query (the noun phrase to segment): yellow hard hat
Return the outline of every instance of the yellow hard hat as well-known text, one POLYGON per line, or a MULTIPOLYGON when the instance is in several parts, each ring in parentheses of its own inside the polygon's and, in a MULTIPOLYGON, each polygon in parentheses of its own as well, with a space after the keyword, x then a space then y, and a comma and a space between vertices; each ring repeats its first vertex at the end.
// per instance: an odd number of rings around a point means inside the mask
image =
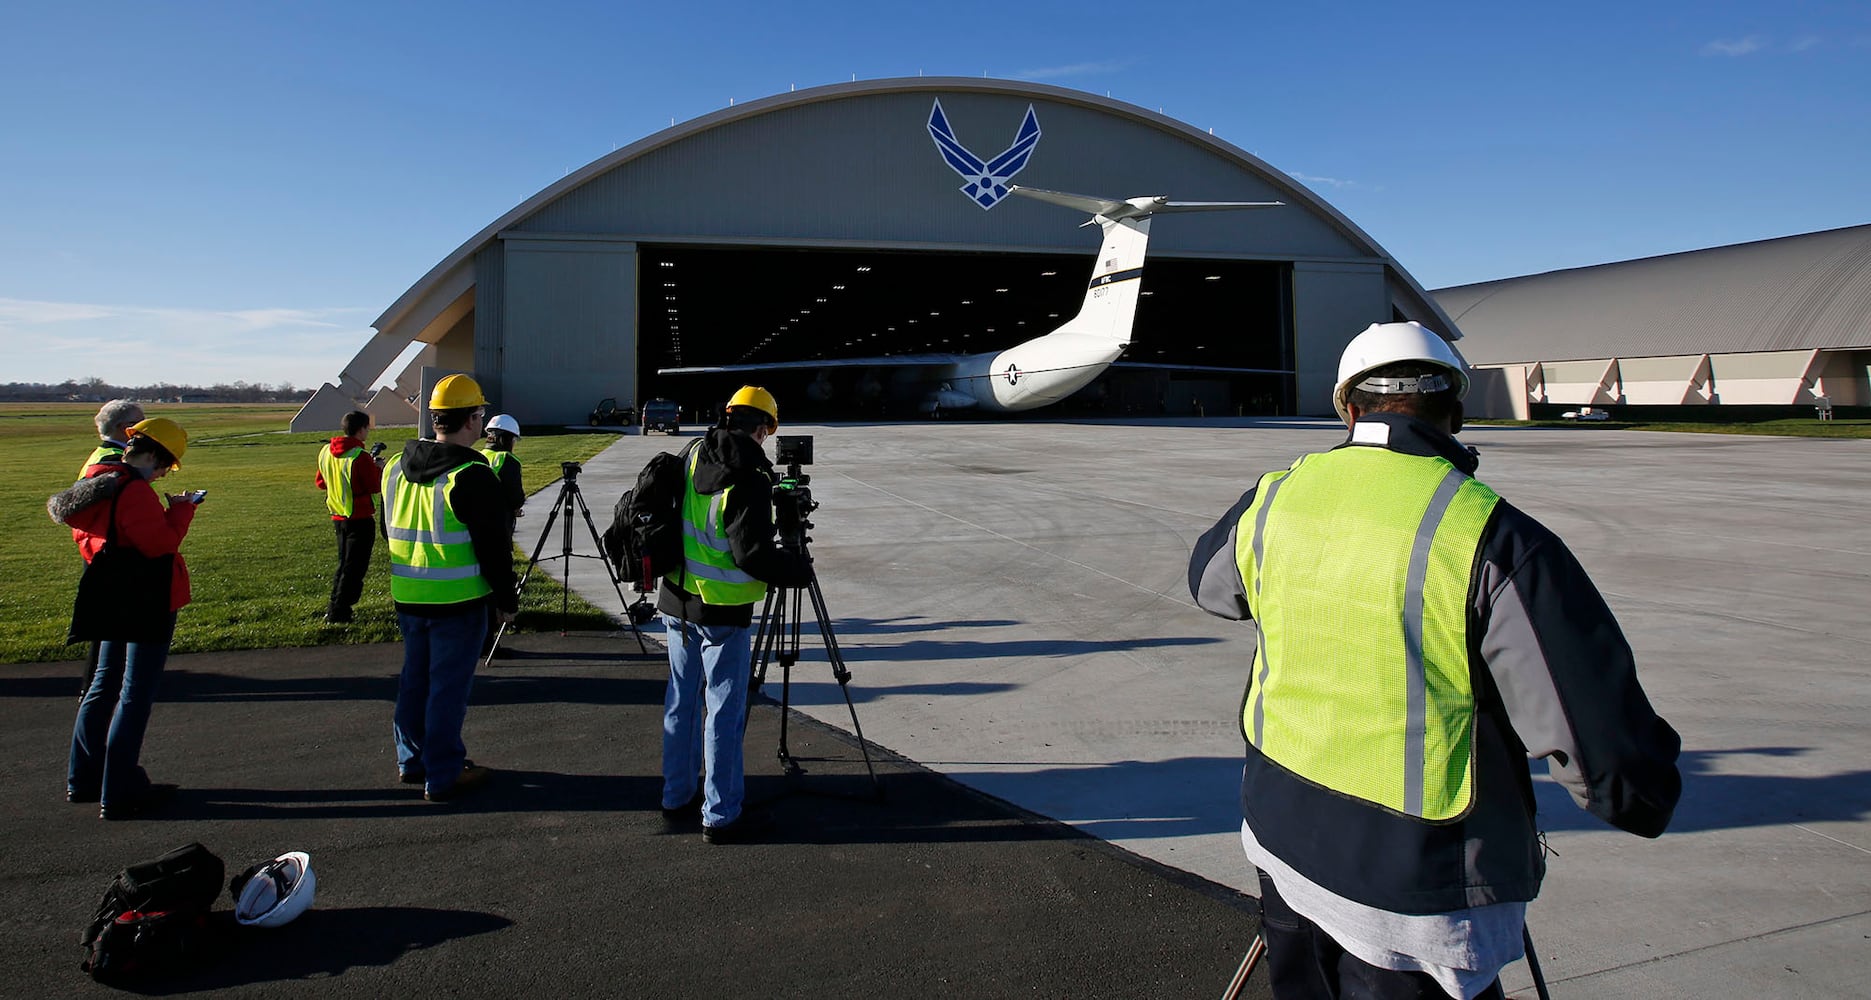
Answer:
POLYGON ((131 436, 142 435, 149 437, 164 448, 174 460, 173 467, 179 469, 188 444, 188 436, 182 427, 172 420, 158 417, 143 420, 135 424, 131 430, 131 436))
POLYGON ((767 415, 769 429, 777 429, 778 408, 774 397, 765 388, 756 386, 744 386, 731 397, 727 404, 730 408, 744 406, 757 410, 767 415))
POLYGON ((469 376, 462 374, 453 374, 440 379, 433 388, 428 405, 431 410, 458 409, 486 405, 486 400, 479 385, 469 376))

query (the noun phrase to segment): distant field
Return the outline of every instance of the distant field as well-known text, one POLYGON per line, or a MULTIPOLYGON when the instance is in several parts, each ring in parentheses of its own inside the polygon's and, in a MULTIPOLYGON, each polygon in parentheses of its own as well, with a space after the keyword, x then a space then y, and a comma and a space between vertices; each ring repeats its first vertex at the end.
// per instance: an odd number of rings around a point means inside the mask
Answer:
POLYGON ((1585 430, 1637 430, 1694 433, 1808 437, 1813 438, 1871 438, 1871 419, 1862 418, 1838 419, 1827 421, 1805 418, 1720 423, 1712 422, 1678 422, 1631 420, 1582 421, 1556 420, 1517 421, 1484 419, 1467 421, 1475 425, 1486 426, 1549 427, 1585 430))
MULTIPOLYGON (((379 542, 354 625, 334 626, 322 622, 335 562, 335 544, 322 493, 313 484, 316 450, 331 434, 291 434, 283 430, 295 410, 292 406, 207 404, 150 407, 150 414, 174 418, 191 436, 183 468, 159 482, 159 491, 209 490, 182 549, 191 571, 193 602, 179 614, 175 651, 231 650, 399 640, 388 592, 387 550, 379 542)), ((7 444, 10 472, 0 483, 0 524, 7 526, 7 544, 0 548, 0 663, 79 658, 82 648, 63 644, 81 564, 68 529, 49 520, 44 509, 46 498, 70 485, 97 441, 91 422, 95 404, 0 404, 0 436, 7 444)), ((561 460, 586 460, 615 440, 615 434, 531 433, 516 448, 529 494, 557 481, 561 460)), ((552 580, 537 573, 527 589, 517 627, 559 628, 560 589, 552 580)), ((549 513, 536 498, 518 530, 520 544, 531 548, 549 513)), ((573 628, 606 628, 610 618, 572 594, 573 628)), ((371 434, 395 451, 414 434, 412 428, 384 428, 371 434)), ((594 517, 607 520, 610 498, 591 498, 594 517)))

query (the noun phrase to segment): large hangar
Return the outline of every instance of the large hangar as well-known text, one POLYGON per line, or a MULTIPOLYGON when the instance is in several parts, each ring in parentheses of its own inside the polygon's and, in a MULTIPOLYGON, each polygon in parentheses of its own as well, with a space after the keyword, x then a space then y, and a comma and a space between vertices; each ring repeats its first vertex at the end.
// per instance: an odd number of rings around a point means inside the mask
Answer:
POLYGON ((1003 349, 1046 332, 1076 311, 1100 252, 1097 231, 1070 209, 1004 195, 1006 183, 1119 198, 1153 194, 1203 201, 1284 201, 1284 207, 1249 213, 1199 213, 1154 220, 1131 347, 1121 365, 1061 404, 1056 412, 1328 414, 1336 359, 1346 341, 1371 322, 1410 318, 1447 332, 1454 326, 1421 286, 1350 220, 1301 184, 1236 146, 1159 113, 1096 95, 1032 83, 970 78, 908 78, 833 85, 739 104, 656 133, 571 173, 491 223, 424 275, 372 324, 378 332, 294 422, 323 429, 332 411, 368 401, 388 414, 419 394, 423 371, 472 370, 496 406, 524 422, 579 423, 601 397, 638 401, 662 395, 702 412, 742 381, 766 381, 796 416, 913 418, 918 388, 892 369, 799 369, 726 377, 657 375, 658 368, 1003 349), (1039 132, 1016 176, 964 177, 932 140, 931 116, 938 103, 954 138, 990 162, 1025 132, 1029 109, 1039 132), (401 372, 386 371, 416 343, 424 346, 401 372))
POLYGON ((1460 346, 1477 370, 1475 412, 1501 417, 1538 415, 1543 405, 1710 407, 1871 406, 1871 224, 1448 288, 1432 293, 1467 335, 1460 346))

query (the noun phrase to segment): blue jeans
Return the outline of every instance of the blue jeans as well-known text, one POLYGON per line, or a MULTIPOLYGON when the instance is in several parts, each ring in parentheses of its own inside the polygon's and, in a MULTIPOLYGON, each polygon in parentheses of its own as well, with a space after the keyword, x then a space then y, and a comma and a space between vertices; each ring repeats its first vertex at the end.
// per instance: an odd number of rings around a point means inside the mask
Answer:
POLYGON ((750 681, 751 627, 705 626, 666 617, 666 637, 671 675, 666 692, 663 731, 663 807, 677 808, 692 800, 697 789, 698 771, 705 772, 703 822, 712 828, 730 823, 740 816, 744 797, 743 741, 750 681))
POLYGON ((426 789, 432 793, 453 786, 467 758, 462 733, 471 686, 487 618, 477 607, 473 612, 446 617, 430 618, 398 612, 398 624, 404 638, 405 653, 393 723, 399 771, 426 775, 426 789))
POLYGON ((146 642, 105 641, 98 644, 97 668, 81 701, 74 725, 68 767, 67 790, 84 795, 98 790, 103 805, 130 803, 150 785, 138 762, 153 702, 172 640, 175 618, 172 613, 160 635, 146 642))

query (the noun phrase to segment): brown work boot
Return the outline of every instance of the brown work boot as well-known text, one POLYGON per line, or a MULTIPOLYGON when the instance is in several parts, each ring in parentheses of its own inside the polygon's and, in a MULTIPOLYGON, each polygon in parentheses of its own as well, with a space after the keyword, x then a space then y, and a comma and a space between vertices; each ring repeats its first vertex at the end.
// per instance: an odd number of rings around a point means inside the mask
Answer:
POLYGON ((451 802, 486 785, 492 775, 489 769, 468 763, 463 769, 452 784, 440 789, 432 789, 425 792, 425 799, 430 802, 439 803, 451 802))

